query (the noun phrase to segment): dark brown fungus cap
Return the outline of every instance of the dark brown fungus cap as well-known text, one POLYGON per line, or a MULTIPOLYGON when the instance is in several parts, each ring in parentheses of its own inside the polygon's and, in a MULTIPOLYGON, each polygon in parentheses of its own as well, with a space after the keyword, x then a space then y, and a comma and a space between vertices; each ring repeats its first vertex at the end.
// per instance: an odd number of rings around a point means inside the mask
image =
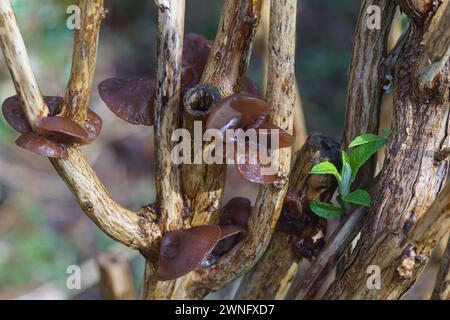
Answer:
POLYGON ((97 114, 93 111, 89 109, 87 115, 87 119, 85 125, 84 123, 84 127, 88 134, 88 138, 91 142, 95 140, 100 134, 102 127, 102 120, 98 114, 97 114))
POLYGON ((247 77, 245 77, 242 83, 241 88, 241 93, 245 93, 256 97, 261 97, 261 94, 257 85, 252 80, 247 77))
POLYGON ((245 146, 245 150, 240 150, 236 147, 235 158, 235 165, 240 176, 249 181, 254 183, 261 184, 270 184, 275 182, 279 179, 275 167, 274 170, 270 169, 272 163, 263 163, 259 155, 260 151, 267 153, 268 151, 257 145, 254 149, 250 148, 251 142, 247 142, 245 146), (267 168, 267 170, 263 171, 263 168, 267 168), (253 151, 258 150, 257 153, 253 151))
MULTIPOLYGON (((3 102, 2 111, 5 119, 11 127, 21 133, 27 133, 32 131, 25 114, 22 109, 17 95, 8 98, 3 102)), ((48 107, 50 112, 49 116, 53 116, 59 112, 61 104, 63 101, 63 97, 51 96, 43 96, 44 100, 48 107)))
POLYGON ((146 78, 129 79, 111 78, 103 81, 98 86, 100 95, 104 102, 113 113, 120 118, 132 124, 153 125, 153 107, 155 96, 155 80, 146 78))
MULTIPOLYGON (((3 104, 2 110, 6 121, 16 130, 21 133, 27 133, 32 131, 31 128, 21 107, 20 102, 17 96, 13 96, 6 99, 3 104)), ((87 132, 89 141, 91 142, 97 138, 101 131, 102 121, 100 117, 93 111, 88 109, 87 119, 84 125, 84 128, 87 132)), ((43 96, 44 100, 49 108, 49 117, 54 117, 60 113, 63 101, 63 97, 53 96, 43 96)))
POLYGON ((259 139, 262 135, 266 135, 266 140, 267 145, 261 145, 266 148, 271 148, 272 146, 271 144, 272 138, 275 139, 275 135, 278 135, 278 148, 282 148, 289 147, 293 145, 295 141, 295 136, 290 134, 276 125, 266 122, 261 124, 256 128, 259 139))
POLYGON ((53 158, 68 158, 67 148, 62 144, 48 139, 44 137, 40 136, 35 133, 24 133, 16 140, 16 144, 20 147, 38 154, 46 157, 53 158))
POLYGON ((249 199, 244 197, 237 197, 230 199, 226 205, 220 209, 220 225, 237 225, 246 230, 248 226, 248 220, 251 214, 251 203, 249 199))
POLYGON ((243 129, 256 123, 263 123, 269 113, 270 109, 268 105, 265 101, 253 96, 246 94, 234 94, 220 101, 211 107, 211 110, 206 123, 206 129, 217 129, 223 132, 224 135, 226 129, 244 128, 243 129))
POLYGON ((203 225, 190 229, 182 230, 178 230, 166 233, 163 238, 161 245, 158 269, 156 275, 158 280, 163 281, 175 279, 199 267, 202 261, 208 257, 220 240, 221 236, 221 228, 216 225, 203 225))
POLYGON ((194 33, 190 33, 185 35, 183 46, 183 66, 191 66, 195 68, 201 75, 205 66, 211 50, 213 43, 214 42, 199 34, 194 33))
POLYGON ((39 118, 36 122, 36 131, 39 135, 44 136, 48 138, 57 142, 68 144, 87 144, 90 142, 89 138, 89 134, 87 130, 80 125, 74 121, 68 118, 56 116, 51 117, 45 117, 39 118))

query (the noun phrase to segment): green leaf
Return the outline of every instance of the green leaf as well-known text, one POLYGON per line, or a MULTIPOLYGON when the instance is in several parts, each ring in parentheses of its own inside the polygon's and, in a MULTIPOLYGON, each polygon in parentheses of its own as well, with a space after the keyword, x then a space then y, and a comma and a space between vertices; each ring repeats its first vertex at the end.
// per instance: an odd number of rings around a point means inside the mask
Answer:
POLYGON ((311 170, 310 174, 333 174, 340 183, 342 179, 337 169, 334 164, 328 161, 326 161, 318 164, 314 166, 311 170))
POLYGON ((341 199, 346 202, 367 207, 371 207, 371 199, 370 195, 367 191, 362 189, 358 189, 350 193, 351 194, 341 196, 341 199))
POLYGON ((342 179, 339 186, 340 193, 341 195, 345 195, 349 193, 350 192, 350 188, 352 181, 351 182, 352 174, 352 169, 350 163, 346 162, 347 163, 343 163, 341 175, 342 179))
POLYGON ((379 141, 384 141, 385 139, 377 135, 373 134, 364 134, 357 137, 349 144, 349 148, 352 148, 357 146, 366 144, 379 141))
POLYGON ((343 164, 348 163, 350 163, 349 157, 347 153, 344 151, 340 152, 342 153, 342 162, 343 164))
POLYGON ((350 155, 350 162, 352 170, 352 182, 353 182, 360 167, 362 167, 372 155, 376 153, 379 149, 385 145, 386 141, 385 139, 380 139, 382 140, 377 140, 372 142, 360 145, 354 149, 350 155))
POLYGON ((317 215, 323 218, 329 219, 338 216, 344 212, 342 208, 331 205, 333 204, 318 201, 314 201, 310 203, 310 209, 317 215))

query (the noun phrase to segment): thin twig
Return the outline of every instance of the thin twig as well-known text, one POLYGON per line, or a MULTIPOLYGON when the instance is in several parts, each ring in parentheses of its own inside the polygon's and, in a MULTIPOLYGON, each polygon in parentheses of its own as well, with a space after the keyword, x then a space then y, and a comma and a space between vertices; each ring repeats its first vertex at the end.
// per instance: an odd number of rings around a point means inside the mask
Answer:
POLYGON ((160 215, 166 230, 173 230, 179 228, 182 224, 182 218, 183 202, 180 187, 181 183, 179 166, 175 165, 170 157, 174 144, 171 140, 172 132, 181 127, 180 116, 180 83, 184 29, 185 0, 157 0, 156 4, 159 10, 158 17, 157 72, 156 82, 157 86, 156 92, 155 121, 154 128, 155 134, 155 153, 156 165, 155 180, 157 197, 156 202, 160 215))
POLYGON ((81 124, 86 120, 90 93, 92 88, 93 76, 95 69, 99 33, 100 29, 100 25, 104 17, 103 0, 79 0, 78 5, 80 9, 81 16, 79 28, 75 30, 71 72, 66 91, 64 110, 66 116, 76 121, 81 124))
POLYGON ((12 8, 10 0, 0 1, 0 44, 17 93, 28 121, 33 129, 36 121, 38 117, 46 116, 49 112, 48 108, 43 99, 32 70, 26 49, 16 19, 15 14, 12 8))

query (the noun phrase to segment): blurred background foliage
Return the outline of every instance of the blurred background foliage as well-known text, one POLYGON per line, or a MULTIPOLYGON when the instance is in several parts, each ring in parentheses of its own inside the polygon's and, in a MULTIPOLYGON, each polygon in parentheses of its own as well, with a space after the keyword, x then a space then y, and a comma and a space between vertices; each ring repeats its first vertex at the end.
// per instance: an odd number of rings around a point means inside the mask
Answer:
MULTIPOLYGON (((48 161, 18 148, 13 144, 17 134, 5 124, 4 119, 0 116, 0 297, 9 298, 18 297, 50 281, 55 282, 64 288, 67 266, 81 263, 116 245, 99 231, 81 211, 66 187, 57 176, 48 161)), ((105 0, 105 7, 109 10, 101 31, 97 66, 90 106, 103 117, 104 126, 101 136, 93 145, 84 147, 84 151, 100 177, 117 201, 133 210, 151 202, 154 198, 153 173, 153 137, 149 128, 129 125, 114 117, 98 98, 97 83, 106 78, 116 76, 153 76, 155 71, 156 13, 153 1, 131 0, 105 0)), ((351 55, 353 34, 361 1, 299 0, 296 74, 298 78, 308 130, 312 132, 323 132, 340 141, 345 109, 347 71, 351 55)), ((67 8, 75 0, 12 0, 38 82, 44 95, 64 95, 70 69, 73 34, 66 26, 67 8)), ((214 39, 223 0, 187 0, 186 32, 197 32, 214 39)), ((3 57, 0 62, 0 101, 15 93, 3 57)), ((260 52, 255 48, 248 75, 261 86, 262 74, 260 52)), ((255 187, 240 181, 233 192, 243 194, 255 192, 255 187)), ((134 259, 132 268, 138 277, 142 274, 143 264, 140 259, 134 259)), ((84 296, 97 299, 99 290, 92 290, 84 296)), ((230 172, 230 181, 236 181, 236 175, 230 172)))

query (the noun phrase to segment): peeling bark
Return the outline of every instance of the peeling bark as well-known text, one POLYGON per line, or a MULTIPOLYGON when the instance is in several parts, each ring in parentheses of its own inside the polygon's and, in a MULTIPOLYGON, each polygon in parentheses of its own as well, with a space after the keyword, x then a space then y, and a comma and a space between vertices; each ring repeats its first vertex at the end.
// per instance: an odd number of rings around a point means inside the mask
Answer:
MULTIPOLYGON (((364 133, 378 134, 380 109, 383 92, 383 83, 378 80, 387 75, 380 75, 380 70, 379 66, 383 58, 387 52, 387 42, 396 7, 395 2, 390 0, 364 0, 362 3, 356 29, 351 64, 348 75, 347 103, 346 110, 344 135, 342 141, 342 145, 346 147, 356 137, 364 133), (380 24, 381 28, 372 30, 367 27, 367 20, 369 16, 366 9, 373 5, 379 6, 381 10, 381 19, 380 24)), ((360 170, 358 181, 360 183, 366 182, 372 178, 374 173, 376 163, 376 159, 373 159, 360 170)))
POLYGON ((442 196, 430 207, 443 185, 448 172, 448 162, 435 162, 435 153, 448 145, 449 90, 448 83, 448 68, 444 68, 439 76, 447 80, 426 95, 416 96, 414 92, 417 75, 410 66, 418 61, 422 53, 421 45, 426 28, 424 24, 411 19, 411 33, 397 63, 394 93, 394 113, 393 134, 389 144, 386 160, 373 199, 374 205, 369 211, 357 246, 345 266, 345 270, 334 282, 325 295, 327 299, 398 299, 408 290, 422 270, 428 260, 430 251, 440 238, 442 231, 430 232, 439 226, 447 225, 448 212, 439 207, 444 206, 442 196), (380 290, 369 290, 366 285, 366 270, 371 265, 378 265, 382 271, 382 286, 380 290), (435 217, 441 221, 430 222, 429 217, 435 217), (416 230, 422 230, 423 234, 419 236, 416 230), (427 233, 429 239, 423 237, 427 233))

